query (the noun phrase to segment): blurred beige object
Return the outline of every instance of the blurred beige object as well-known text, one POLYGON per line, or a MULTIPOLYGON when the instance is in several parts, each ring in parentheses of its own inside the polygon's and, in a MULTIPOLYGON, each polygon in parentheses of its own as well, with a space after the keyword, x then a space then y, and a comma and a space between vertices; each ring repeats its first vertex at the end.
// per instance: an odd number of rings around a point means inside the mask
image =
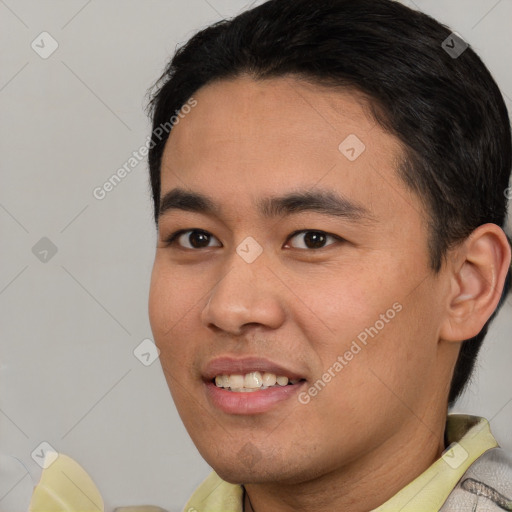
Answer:
POLYGON ((147 506, 139 506, 119 507, 114 509, 114 512, 168 512, 168 511, 160 507, 156 506, 145 505, 147 506))
POLYGON ((73 459, 61 453, 50 452, 46 455, 43 471, 39 483, 35 486, 29 506, 28 512, 104 512, 104 505, 103 500, 95 484, 85 470, 73 459))
MULTIPOLYGON (((104 503, 100 493, 90 476, 78 463, 68 456, 61 453, 48 452, 45 457, 43 471, 39 483, 35 486, 29 506, 28 512, 104 512, 104 503)), ((169 512, 157 506, 145 505, 139 506, 117 507, 113 512, 169 512)))

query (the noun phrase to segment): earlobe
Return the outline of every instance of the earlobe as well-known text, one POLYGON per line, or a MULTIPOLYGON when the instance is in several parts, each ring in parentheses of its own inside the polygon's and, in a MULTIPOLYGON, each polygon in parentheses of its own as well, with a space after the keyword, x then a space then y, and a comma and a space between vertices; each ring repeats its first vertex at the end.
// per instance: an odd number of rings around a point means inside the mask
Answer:
POLYGON ((477 228, 454 252, 454 260, 453 269, 451 273, 451 289, 447 304, 446 317, 441 329, 440 338, 448 341, 461 341, 469 339, 477 335, 482 329, 497 307, 501 296, 511 259, 511 248, 506 236, 502 229, 494 224, 485 224, 477 228))

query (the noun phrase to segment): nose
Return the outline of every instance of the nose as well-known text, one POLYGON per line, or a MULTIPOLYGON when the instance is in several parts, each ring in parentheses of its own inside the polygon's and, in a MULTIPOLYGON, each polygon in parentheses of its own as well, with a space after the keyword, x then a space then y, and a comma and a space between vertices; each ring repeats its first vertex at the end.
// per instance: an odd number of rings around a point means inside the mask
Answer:
POLYGON ((262 255, 249 264, 235 252, 228 265, 224 267, 218 282, 211 291, 209 299, 201 314, 201 320, 207 328, 221 330, 236 336, 241 336, 248 325, 262 326, 269 329, 277 329, 284 322, 285 316, 280 295, 285 292, 286 288, 276 275, 267 266, 262 255))

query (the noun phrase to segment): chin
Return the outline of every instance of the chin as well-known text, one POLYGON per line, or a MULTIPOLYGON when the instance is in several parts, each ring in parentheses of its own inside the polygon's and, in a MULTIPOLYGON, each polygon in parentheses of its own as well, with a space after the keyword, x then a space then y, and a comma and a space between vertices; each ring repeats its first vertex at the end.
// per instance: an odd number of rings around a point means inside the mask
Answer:
POLYGON ((232 484, 252 484, 275 483, 282 479, 282 474, 278 474, 269 468, 261 468, 259 471, 254 468, 242 467, 240 463, 235 463, 237 464, 227 466, 225 465, 220 465, 212 466, 215 471, 220 478, 225 481, 232 484))
POLYGON ((225 447, 219 446, 217 452, 213 453, 210 446, 207 452, 201 451, 201 454, 205 460, 224 481, 234 484, 251 483, 262 483, 275 481, 283 476, 283 469, 280 464, 276 464, 275 458, 267 455, 262 455, 253 444, 247 443, 240 448, 234 451, 229 451, 225 447))
POLYGON ((304 466, 298 461, 294 462, 290 459, 283 461, 270 456, 266 456, 262 457, 258 460, 251 460, 249 456, 245 457, 242 455, 229 460, 218 460, 206 459, 207 463, 211 466, 220 478, 227 482, 234 484, 249 484, 282 483, 283 485, 292 484, 299 484, 319 476, 322 472, 318 467, 316 471, 313 468, 304 466))

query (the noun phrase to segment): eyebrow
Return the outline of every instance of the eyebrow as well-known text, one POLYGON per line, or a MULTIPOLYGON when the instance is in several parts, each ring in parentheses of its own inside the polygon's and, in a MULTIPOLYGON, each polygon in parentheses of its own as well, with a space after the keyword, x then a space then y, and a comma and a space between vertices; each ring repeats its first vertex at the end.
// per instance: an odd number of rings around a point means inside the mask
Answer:
MULTIPOLYGON (((318 189, 314 191, 306 190, 295 191, 281 196, 273 196, 260 199, 257 203, 258 210, 263 217, 272 218, 310 211, 334 217, 340 217, 359 222, 375 221, 374 217, 369 210, 362 205, 332 191, 318 189)), ((212 199, 206 195, 181 188, 174 188, 161 198, 159 209, 159 217, 173 210, 181 210, 200 213, 217 217, 221 217, 221 207, 212 199)))

